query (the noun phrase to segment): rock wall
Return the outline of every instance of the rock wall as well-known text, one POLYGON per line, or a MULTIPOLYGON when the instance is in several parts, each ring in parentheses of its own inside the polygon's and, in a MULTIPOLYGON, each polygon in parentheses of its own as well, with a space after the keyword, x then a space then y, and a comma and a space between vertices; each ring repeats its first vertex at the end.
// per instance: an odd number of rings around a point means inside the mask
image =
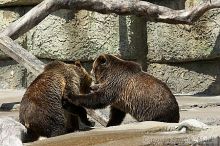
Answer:
MULTIPOLYGON (((215 95, 220 93, 219 83, 220 79, 220 67, 219 63, 220 49, 220 39, 219 35, 220 25, 220 10, 216 9, 208 12, 197 22, 193 26, 185 25, 175 25, 160 23, 149 22, 143 18, 132 16, 103 15, 95 12, 81 11, 75 13, 69 10, 60 10, 51 14, 37 26, 25 34, 17 40, 22 46, 40 59, 46 62, 56 59, 70 62, 79 59, 89 66, 95 57, 102 53, 121 54, 125 59, 134 60, 142 64, 144 70, 166 82, 171 89, 176 94, 194 94, 194 93, 215 95)), ((4 54, 0 52, 0 89, 17 88, 26 88, 35 77, 23 67, 4 54)), ((23 15, 41 0, 0 0, 0 26, 0 30, 4 29, 8 24, 14 21, 23 15)), ((167 0, 160 2, 156 0, 151 0, 155 3, 167 6, 174 9, 189 9, 203 1, 201 0, 175 0, 171 1, 167 0)))
MULTIPOLYGON (((220 27, 219 23, 220 17, 220 9, 216 9, 206 12, 205 14, 200 20, 193 25, 174 25, 159 23, 147 22, 148 50, 147 59, 150 64, 148 70, 150 73, 166 82, 170 87, 174 93, 181 94, 192 93, 207 94, 216 95, 220 93, 218 85, 220 84, 219 79, 220 71, 219 66, 220 44, 219 46, 220 40, 219 33, 220 27)), ((182 3, 175 1, 168 3, 160 3, 163 5, 169 6, 175 9, 180 9, 183 7, 189 9, 203 1, 195 0, 186 0, 186 2, 181 5, 176 5, 173 3, 182 3)))

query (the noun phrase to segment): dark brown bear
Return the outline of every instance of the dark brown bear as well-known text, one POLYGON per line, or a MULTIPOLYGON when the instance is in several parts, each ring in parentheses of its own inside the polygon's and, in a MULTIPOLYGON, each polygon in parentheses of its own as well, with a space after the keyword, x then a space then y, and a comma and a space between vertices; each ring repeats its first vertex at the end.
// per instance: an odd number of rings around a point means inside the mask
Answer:
POLYGON ((107 105, 111 105, 110 119, 107 126, 112 126, 121 124, 127 112, 132 115, 137 121, 150 121, 173 122, 179 122, 179 109, 178 104, 174 96, 169 89, 166 84, 152 76, 143 71, 140 65, 136 63, 131 61, 127 61, 123 60, 111 55, 104 54, 99 56, 93 63, 93 72, 97 83, 99 83, 92 88, 97 88, 94 92, 89 94, 83 95, 79 95, 76 97, 69 97, 69 101, 75 104, 94 109, 107 107, 107 105))
POLYGON ((30 85, 24 95, 21 102, 20 107, 19 117, 20 121, 28 130, 27 135, 29 136, 22 142, 27 142, 37 140, 40 136, 51 137, 56 136, 77 130, 78 130, 79 126, 77 114, 80 117, 81 121, 87 125, 91 125, 87 118, 87 114, 86 110, 82 107, 71 104, 68 104, 68 109, 72 112, 71 114, 62 108, 62 99, 66 96, 72 96, 72 97, 76 94, 80 94, 88 93, 92 81, 91 77, 81 65, 79 61, 74 64, 68 64, 59 61, 55 61, 46 65, 43 73, 38 76, 30 85))

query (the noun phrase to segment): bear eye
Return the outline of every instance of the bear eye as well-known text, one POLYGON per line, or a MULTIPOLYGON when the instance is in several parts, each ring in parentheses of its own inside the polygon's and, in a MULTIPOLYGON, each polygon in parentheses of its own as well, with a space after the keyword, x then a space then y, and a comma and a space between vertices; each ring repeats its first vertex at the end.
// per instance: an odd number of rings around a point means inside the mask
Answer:
POLYGON ((107 61, 105 57, 104 56, 100 56, 99 59, 99 64, 102 65, 106 65, 107 61))
POLYGON ((77 67, 81 68, 82 66, 80 61, 76 61, 75 64, 77 67))
POLYGON ((100 63, 102 65, 106 65, 106 60, 101 60, 100 63))

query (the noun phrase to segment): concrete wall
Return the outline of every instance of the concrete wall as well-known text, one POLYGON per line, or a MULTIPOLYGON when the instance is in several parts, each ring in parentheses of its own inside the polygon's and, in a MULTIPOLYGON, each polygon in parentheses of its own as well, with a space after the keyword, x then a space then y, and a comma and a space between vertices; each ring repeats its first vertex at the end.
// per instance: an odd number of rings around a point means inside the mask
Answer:
MULTIPOLYGON (((89 66, 95 57, 101 53, 121 54, 125 59, 134 60, 142 64, 143 68, 155 76, 167 83, 173 92, 177 94, 188 94, 195 93, 216 95, 220 93, 219 83, 220 79, 220 67, 219 63, 220 49, 219 33, 220 27, 220 10, 216 9, 208 12, 197 22, 193 26, 183 25, 174 25, 159 23, 148 22, 143 18, 132 16, 103 15, 95 12, 82 11, 75 13, 69 10, 60 10, 51 14, 37 26, 17 40, 22 46, 42 60, 46 62, 55 59, 66 61, 72 61, 79 59, 89 66)), ((11 88, 26 88, 35 77, 23 67, 17 64, 6 55, 0 52, 0 89, 11 88)), ((35 4, 40 2, 40 0, 31 1, 25 0, 0 0, 0 25, 0 29, 4 29, 7 25, 20 17, 28 11, 35 4)), ((161 3, 154 0, 154 2, 176 9, 191 8, 203 0, 165 0, 161 3)))

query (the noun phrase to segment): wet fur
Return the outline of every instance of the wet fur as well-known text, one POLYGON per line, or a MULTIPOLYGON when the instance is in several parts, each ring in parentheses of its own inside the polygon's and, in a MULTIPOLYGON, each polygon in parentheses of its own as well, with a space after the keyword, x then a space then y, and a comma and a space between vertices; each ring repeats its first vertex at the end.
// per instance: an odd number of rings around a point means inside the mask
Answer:
POLYGON ((85 70, 79 63, 73 64, 67 64, 59 61, 55 61, 46 65, 43 73, 38 76, 30 85, 27 89, 22 99, 20 108, 19 117, 21 123, 27 128, 29 137, 28 137, 22 142, 27 142, 37 140, 40 136, 51 137, 61 135, 70 132, 72 132, 79 129, 78 116, 80 117, 81 121, 86 124, 90 124, 87 118, 86 111, 83 107, 72 104, 68 104, 69 109, 72 113, 65 111, 62 105, 63 103, 63 98, 66 96, 72 96, 72 97, 76 94, 84 93, 88 93, 90 84, 92 80, 89 74, 85 70))
POLYGON ((98 84, 93 88, 97 89, 92 93, 84 95, 80 95, 76 97, 68 99, 69 101, 79 105, 94 109, 107 107, 107 105, 111 105, 110 119, 107 126, 113 126, 121 124, 124 118, 126 113, 130 114, 138 121, 150 121, 173 122, 179 122, 179 107, 177 102, 174 96, 169 89, 166 84, 152 76, 143 71, 140 65, 134 62, 130 61, 126 61, 116 57, 112 55, 104 54, 98 57, 94 62, 92 71, 95 77, 98 84))

